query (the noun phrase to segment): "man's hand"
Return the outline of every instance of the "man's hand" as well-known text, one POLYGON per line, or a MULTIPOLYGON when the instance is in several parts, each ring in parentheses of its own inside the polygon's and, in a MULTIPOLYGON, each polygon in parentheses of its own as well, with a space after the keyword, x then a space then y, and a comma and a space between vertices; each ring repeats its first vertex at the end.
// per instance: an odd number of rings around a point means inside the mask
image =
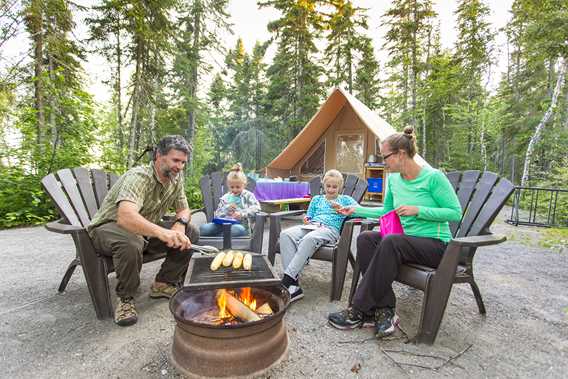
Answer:
POLYGON ((303 219, 303 223, 306 224, 308 224, 310 222, 311 218, 307 216, 306 215, 303 219))
POLYGON ((417 215, 419 212, 419 208, 415 206, 410 206, 404 205, 395 209, 395 212, 400 216, 410 216, 417 215))
POLYGON ((345 216, 350 216, 355 212, 355 208, 353 207, 342 207, 335 209, 337 213, 338 213, 345 216))
POLYGON ((180 233, 185 234, 186 227, 183 224, 176 222, 172 225, 171 230, 172 230, 176 231, 180 233))
POLYGON ((191 247, 191 242, 185 234, 185 228, 182 233, 173 228, 171 229, 164 229, 162 234, 158 238, 165 243, 168 247, 182 250, 189 250, 191 247))

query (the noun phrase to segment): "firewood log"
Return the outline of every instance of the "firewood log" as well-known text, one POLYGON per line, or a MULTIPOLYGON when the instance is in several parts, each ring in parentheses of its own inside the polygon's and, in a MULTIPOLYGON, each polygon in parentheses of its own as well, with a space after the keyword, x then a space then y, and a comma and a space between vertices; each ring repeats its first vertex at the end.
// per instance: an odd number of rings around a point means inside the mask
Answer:
POLYGON ((223 289, 218 290, 221 291, 225 291, 226 301, 226 306, 229 312, 234 316, 244 321, 257 321, 261 318, 253 311, 232 295, 227 291, 223 289))

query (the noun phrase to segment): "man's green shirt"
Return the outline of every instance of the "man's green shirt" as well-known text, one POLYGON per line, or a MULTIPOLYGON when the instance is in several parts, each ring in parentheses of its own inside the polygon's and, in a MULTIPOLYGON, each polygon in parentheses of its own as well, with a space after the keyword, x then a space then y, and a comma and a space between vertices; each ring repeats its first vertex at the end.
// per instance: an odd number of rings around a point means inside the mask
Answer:
POLYGON ((89 232, 95 227, 110 222, 116 222, 117 216, 118 204, 122 201, 129 201, 136 204, 139 214, 149 221, 157 224, 164 215, 170 209, 178 210, 189 208, 184 189, 184 179, 182 174, 178 175, 177 179, 171 180, 164 184, 160 182, 155 172, 153 163, 148 164, 150 165, 134 167, 121 176, 109 191, 100 208, 95 215, 88 227, 89 232))

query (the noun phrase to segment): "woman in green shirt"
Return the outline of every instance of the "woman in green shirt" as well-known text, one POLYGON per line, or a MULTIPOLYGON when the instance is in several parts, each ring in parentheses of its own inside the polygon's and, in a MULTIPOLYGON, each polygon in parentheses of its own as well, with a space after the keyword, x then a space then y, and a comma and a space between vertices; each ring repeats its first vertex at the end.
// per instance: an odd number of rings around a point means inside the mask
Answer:
POLYGON ((368 208, 359 206, 354 208, 342 208, 337 212, 358 217, 377 218, 394 209, 400 217, 405 234, 391 234, 382 239, 377 231, 362 232, 357 239, 357 258, 363 277, 353 298, 353 306, 340 312, 332 313, 328 316, 329 324, 340 329, 350 329, 366 326, 375 326, 376 337, 382 338, 392 335, 398 328, 399 319, 395 312, 396 299, 391 286, 397 275, 400 265, 404 263, 415 263, 436 268, 451 237, 449 222, 461 220, 462 211, 457 197, 449 181, 443 173, 435 169, 418 165, 413 158, 416 153, 416 138, 412 127, 406 127, 404 133, 391 134, 380 146, 386 167, 391 173, 388 178, 384 206, 377 208, 368 208))

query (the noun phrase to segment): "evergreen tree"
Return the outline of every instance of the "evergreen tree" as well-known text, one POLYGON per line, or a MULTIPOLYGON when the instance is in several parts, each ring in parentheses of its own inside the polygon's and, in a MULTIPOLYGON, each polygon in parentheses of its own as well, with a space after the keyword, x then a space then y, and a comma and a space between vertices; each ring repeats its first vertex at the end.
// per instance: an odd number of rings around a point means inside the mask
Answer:
MULTIPOLYGON (((491 52, 494 35, 487 20, 490 12, 486 4, 481 0, 461 0, 456 11, 458 31, 458 38, 456 43, 455 63, 460 66, 462 71, 462 77, 461 96, 464 110, 469 114, 475 114, 479 116, 483 115, 483 109, 489 99, 485 89, 486 85, 482 81, 490 75, 491 52)), ((460 126, 467 130, 467 145, 463 146, 470 156, 470 163, 482 160, 486 167, 487 157, 485 152, 486 146, 484 139, 485 135, 485 126, 483 118, 468 117, 468 123, 460 126), (480 149, 474 149, 474 145, 478 145, 480 149)))
POLYGON ((316 11, 317 0, 264 0, 259 2, 260 7, 272 6, 281 12, 281 17, 277 20, 270 22, 268 26, 269 31, 274 34, 274 39, 277 43, 277 50, 272 65, 268 68, 267 75, 269 83, 267 96, 268 112, 272 115, 274 127, 269 131, 272 146, 279 150, 293 138, 316 112, 323 94, 323 87, 319 79, 323 70, 317 63, 316 56, 318 51, 314 41, 320 36, 323 26, 322 16, 316 11))
MULTIPOLYGON (((387 28, 385 47, 389 53, 389 59, 386 66, 390 69, 388 81, 392 87, 390 93, 394 96, 390 107, 387 111, 394 115, 390 118, 394 120, 396 124, 403 125, 409 123, 417 129, 417 91, 419 84, 420 75, 424 71, 426 58, 428 52, 432 27, 432 22, 436 14, 433 9, 431 0, 394 0, 391 6, 384 16, 387 20, 383 23, 387 28)), ((419 138, 425 138, 425 132, 419 133, 419 138)))
POLYGON ((354 70, 356 65, 357 55, 362 53, 365 44, 367 40, 362 33, 368 29, 367 16, 363 8, 354 7, 350 0, 330 0, 330 5, 334 7, 334 11, 325 24, 325 28, 328 32, 326 37, 328 45, 324 53, 324 59, 328 66, 334 68, 328 72, 328 86, 335 86, 346 85, 349 92, 353 92, 354 70))
MULTIPOLYGON (((182 2, 179 11, 181 15, 178 24, 179 35, 177 39, 176 50, 176 58, 174 70, 175 89, 187 115, 181 125, 186 138, 191 145, 197 129, 197 120, 201 118, 205 120, 205 112, 199 113, 203 107, 198 97, 198 89, 202 83, 202 74, 210 72, 211 68, 204 57, 207 52, 224 52, 223 46, 219 38, 220 34, 230 30, 230 24, 226 21, 228 17, 226 9, 229 0, 194 0, 182 2)), ((187 167, 192 167, 193 158, 191 154, 187 167)))
POLYGON ((362 45, 362 57, 357 66, 355 80, 353 87, 358 98, 372 110, 379 108, 380 95, 379 64, 375 57, 375 56, 371 38, 364 38, 362 45))

